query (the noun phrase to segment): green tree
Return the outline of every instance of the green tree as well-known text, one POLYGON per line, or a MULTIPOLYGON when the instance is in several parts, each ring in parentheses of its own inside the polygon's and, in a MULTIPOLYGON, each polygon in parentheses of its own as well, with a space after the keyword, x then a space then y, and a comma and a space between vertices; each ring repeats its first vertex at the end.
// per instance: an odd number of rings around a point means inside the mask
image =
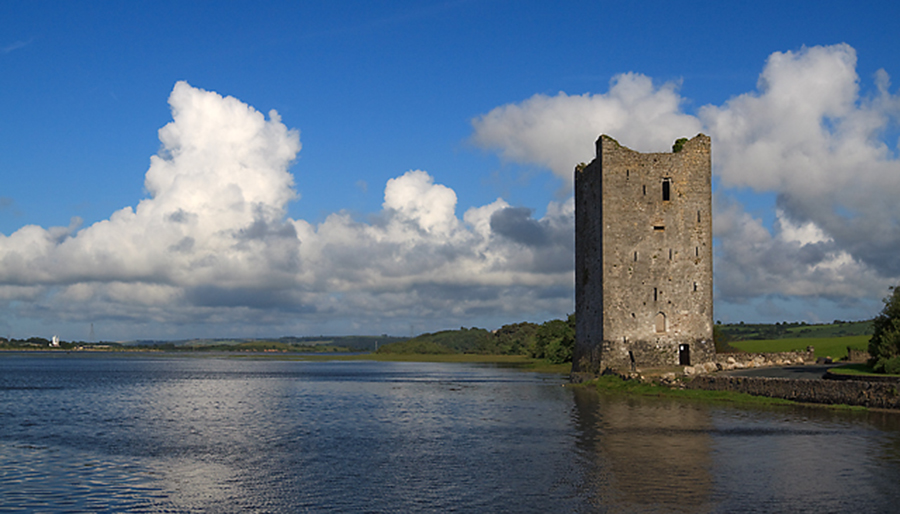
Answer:
POLYGON ((494 337, 499 353, 507 355, 513 355, 528 354, 528 349, 533 347, 535 342, 535 335, 539 325, 527 322, 505 325, 495 332, 494 337))
POLYGON ((891 293, 884 299, 885 306, 879 315, 874 318, 873 323, 874 332, 869 342, 870 363, 877 372, 890 373, 900 373, 900 286, 890 288, 891 293))
POLYGON ((572 361, 572 356, 575 338, 575 318, 573 313, 566 321, 558 320, 547 321, 538 328, 535 334, 535 343, 530 352, 532 357, 548 359, 552 363, 558 364, 572 361))
POLYGON ((717 353, 726 353, 737 352, 738 350, 729 344, 729 343, 735 339, 718 325, 713 325, 713 339, 715 347, 717 353))

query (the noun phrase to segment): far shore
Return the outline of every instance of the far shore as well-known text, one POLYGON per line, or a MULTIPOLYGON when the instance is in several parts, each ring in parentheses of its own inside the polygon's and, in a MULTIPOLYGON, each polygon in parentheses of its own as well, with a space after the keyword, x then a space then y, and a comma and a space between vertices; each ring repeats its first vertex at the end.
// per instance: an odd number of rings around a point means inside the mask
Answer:
POLYGON ((37 349, 18 348, 0 349, 0 356, 4 352, 11 353, 15 352, 65 354, 136 353, 150 353, 162 355, 202 357, 204 356, 215 357, 309 361, 367 361, 402 362, 467 363, 494 364, 500 366, 536 372, 568 375, 571 370, 571 363, 553 364, 545 360, 519 355, 453 354, 404 354, 360 352, 336 353, 327 352, 317 353, 282 352, 206 351, 193 351, 187 350, 171 351, 145 348, 127 347, 125 348, 101 348, 77 350, 41 348, 37 349))

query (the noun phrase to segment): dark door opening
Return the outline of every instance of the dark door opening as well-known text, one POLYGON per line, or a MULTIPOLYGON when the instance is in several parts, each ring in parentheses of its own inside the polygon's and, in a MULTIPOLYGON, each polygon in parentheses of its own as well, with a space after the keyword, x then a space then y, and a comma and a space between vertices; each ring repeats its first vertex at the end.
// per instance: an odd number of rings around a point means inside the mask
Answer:
POLYGON ((679 344, 679 365, 686 366, 691 366, 690 359, 690 350, 688 344, 679 344))

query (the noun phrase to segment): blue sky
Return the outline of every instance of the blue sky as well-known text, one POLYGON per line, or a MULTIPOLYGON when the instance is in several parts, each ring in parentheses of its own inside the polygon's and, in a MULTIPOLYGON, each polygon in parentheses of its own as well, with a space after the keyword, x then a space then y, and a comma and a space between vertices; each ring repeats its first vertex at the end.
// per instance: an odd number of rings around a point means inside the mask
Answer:
MULTIPOLYGON (((755 321, 859 319, 875 315, 888 286, 897 283, 898 215, 887 198, 866 199, 897 188, 898 99, 885 77, 898 75, 900 9, 892 2, 639 2, 528 2, 492 1, 427 2, 36 2, 0 4, 0 331, 17 338, 58 332, 65 339, 82 339, 93 322, 97 337, 108 339, 414 332, 560 318, 574 309, 571 264, 571 187, 564 163, 589 159, 597 129, 640 151, 661 151, 690 129, 712 134, 716 191, 716 319, 755 321), (214 189, 230 179, 212 168, 188 181, 211 197, 186 209, 181 189, 147 189, 151 157, 161 151, 160 129, 173 122, 174 98, 180 109, 222 123, 253 124, 219 109, 229 96, 288 131, 267 142, 288 152, 284 158, 235 181, 246 200, 245 216, 227 220, 213 203, 227 193, 214 189), (202 222, 177 233, 159 229, 164 220, 185 220, 196 213, 202 222), (134 220, 109 221, 123 207, 136 212, 134 220), (250 187, 270 187, 250 202, 250 187), (541 133, 556 121, 568 129, 541 133), (276 264, 261 256, 274 253, 285 257, 276 264)), ((171 160, 175 173, 198 173, 188 157, 171 160)), ((204 149, 225 159, 241 152, 212 146, 204 149)))

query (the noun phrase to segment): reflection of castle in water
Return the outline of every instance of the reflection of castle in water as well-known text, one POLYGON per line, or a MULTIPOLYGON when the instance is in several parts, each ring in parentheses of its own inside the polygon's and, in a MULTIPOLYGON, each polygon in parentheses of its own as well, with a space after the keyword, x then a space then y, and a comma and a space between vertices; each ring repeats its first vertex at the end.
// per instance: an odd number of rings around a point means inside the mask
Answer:
POLYGON ((585 487, 593 489, 598 505, 632 505, 640 512, 703 512, 710 504, 714 483, 712 474, 711 437, 709 433, 712 427, 709 415, 699 406, 676 402, 615 398, 597 395, 596 391, 576 388, 574 392, 579 427, 582 435, 579 445, 586 458, 596 463, 597 475, 586 480, 585 487))

